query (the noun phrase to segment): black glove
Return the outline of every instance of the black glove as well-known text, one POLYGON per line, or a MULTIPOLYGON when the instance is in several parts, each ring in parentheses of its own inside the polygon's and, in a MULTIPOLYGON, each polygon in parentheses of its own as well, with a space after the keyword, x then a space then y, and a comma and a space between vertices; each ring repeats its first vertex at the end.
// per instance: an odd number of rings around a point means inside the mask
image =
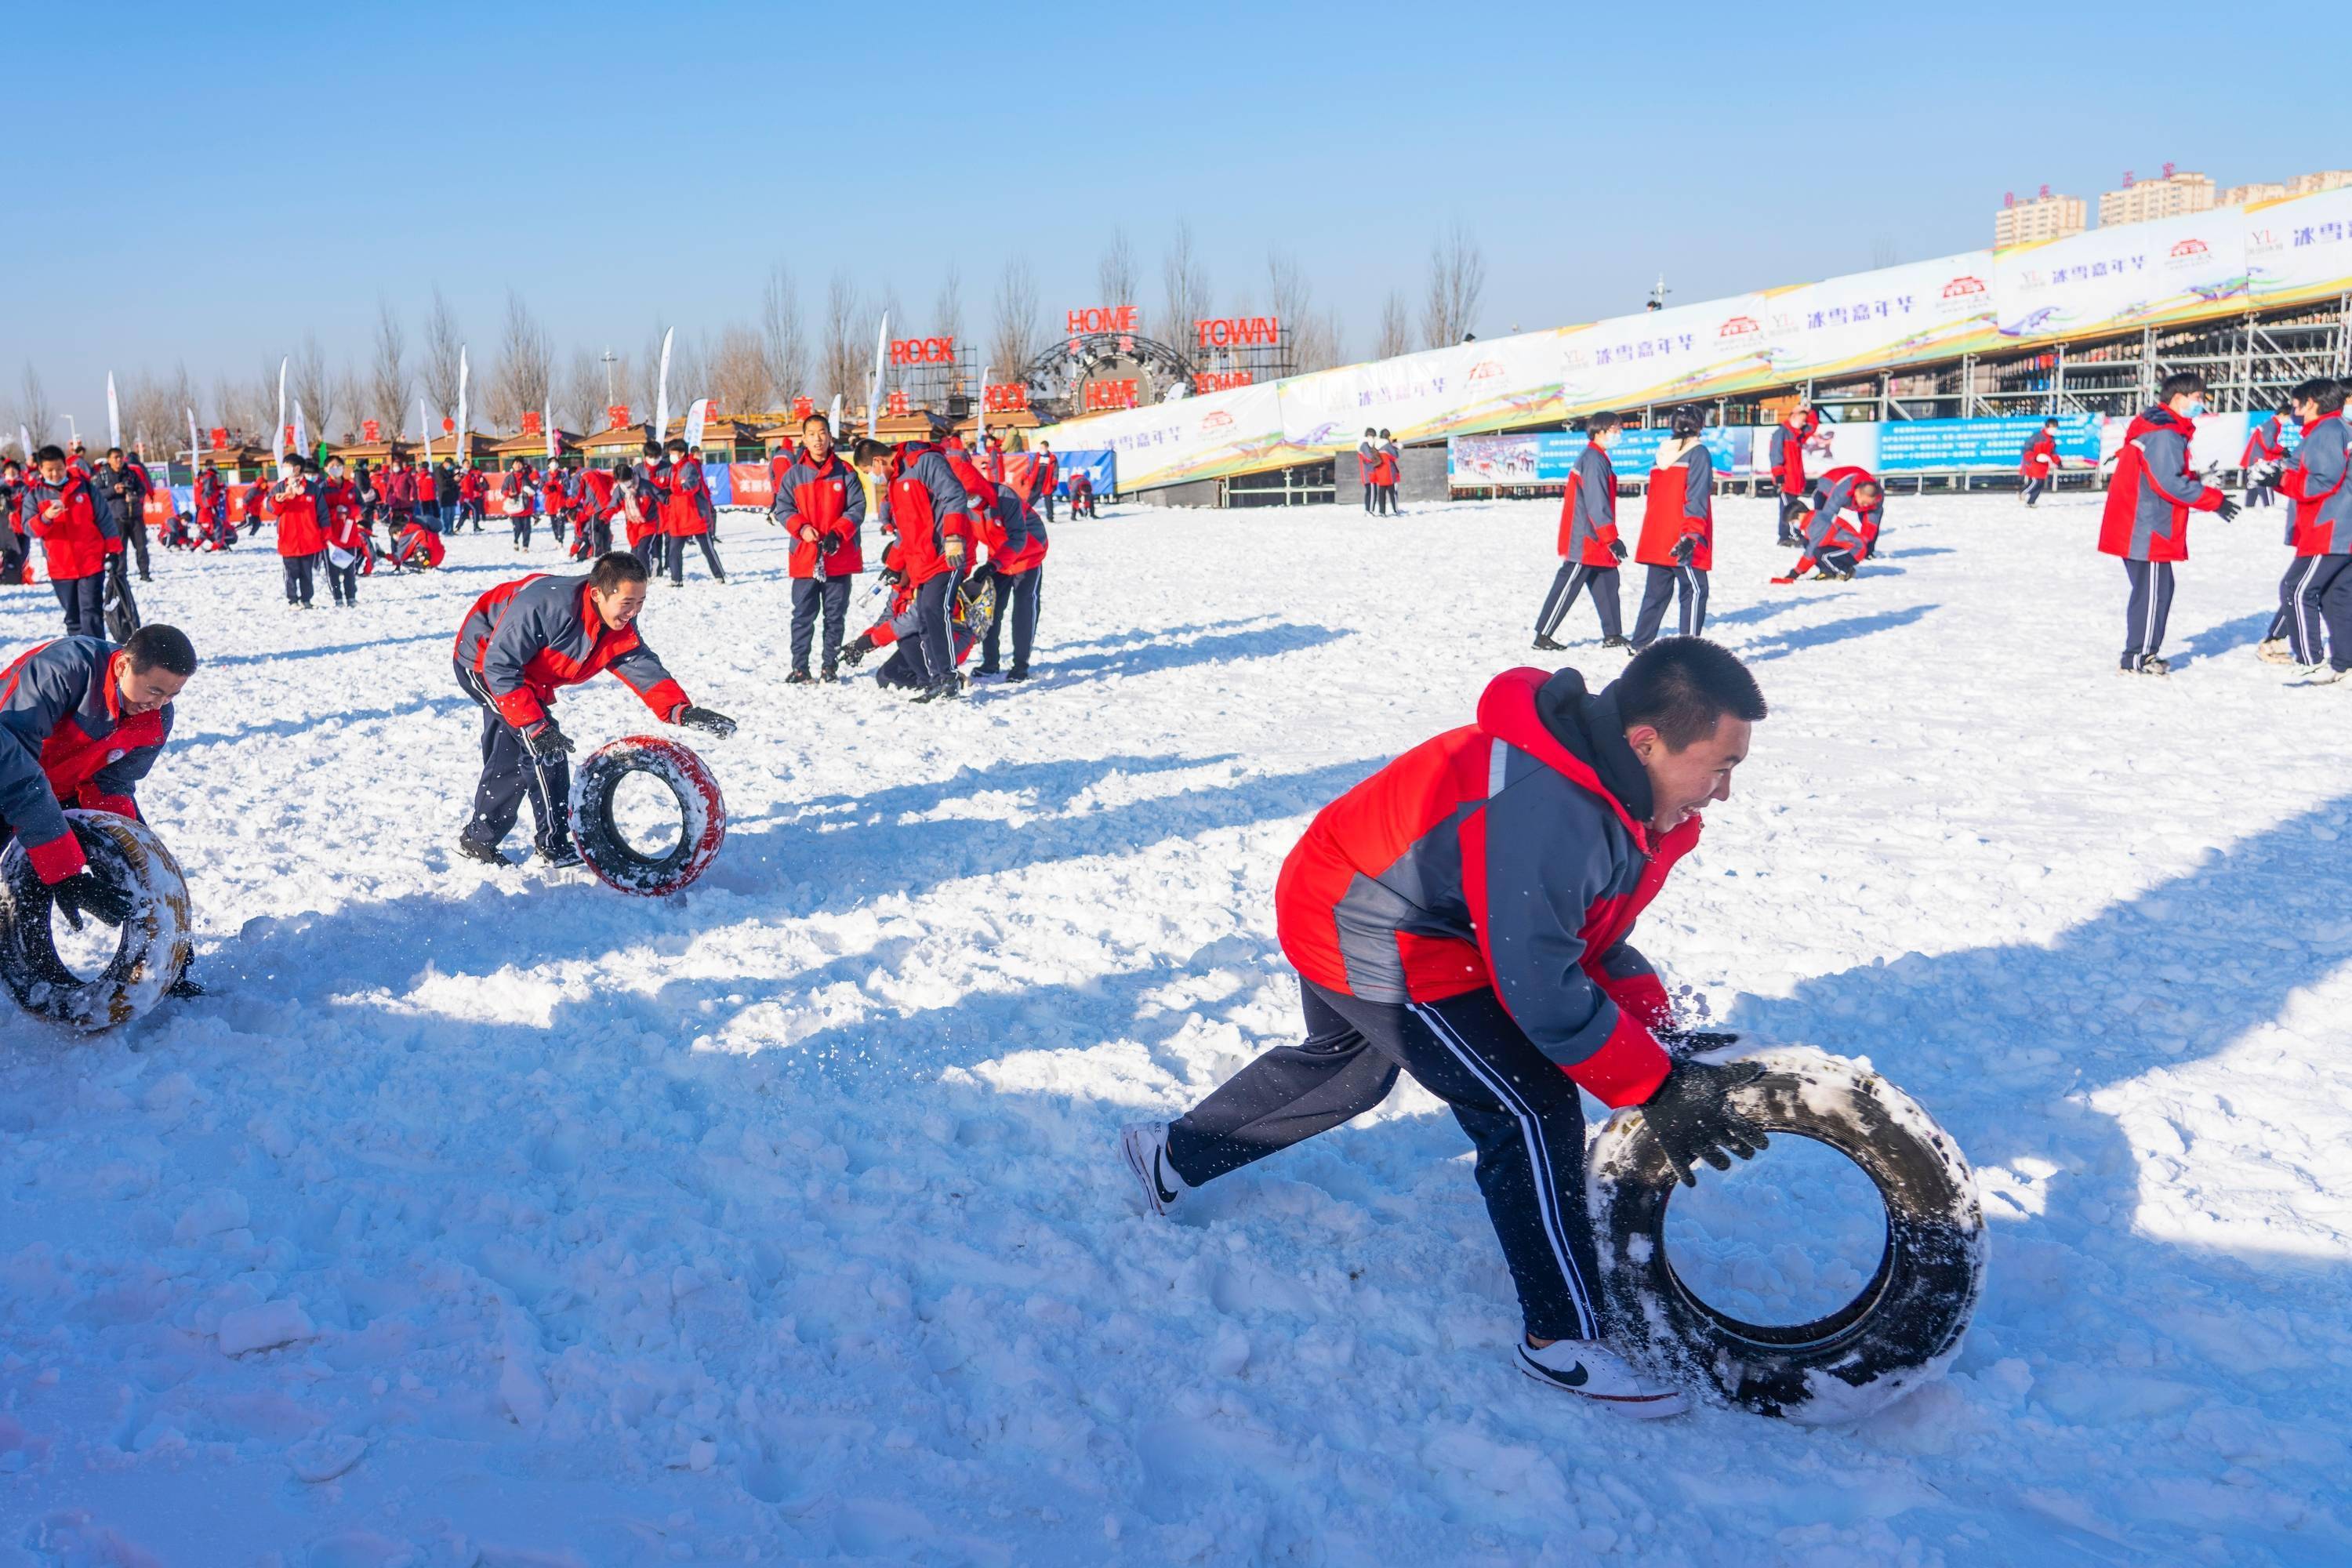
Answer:
POLYGON ((821 558, 839 552, 846 542, 845 536, 838 532, 826 532, 816 542, 818 552, 821 558))
POLYGON ((841 649, 840 660, 843 664, 854 668, 876 649, 877 645, 872 633, 868 631, 861 634, 841 649))
POLYGON ((131 916, 135 907, 131 894, 102 880, 87 868, 53 885, 50 890, 55 906, 64 914, 70 927, 78 931, 83 929, 82 915, 93 915, 108 925, 121 926, 131 916))
POLYGON ((1680 1183, 1695 1187, 1694 1162, 1703 1159, 1718 1170, 1729 1170, 1733 1154, 1745 1161, 1768 1145, 1764 1132, 1729 1109, 1728 1093, 1763 1076, 1762 1065, 1746 1060, 1719 1065, 1687 1060, 1675 1063, 1653 1097, 1641 1107, 1643 1117, 1657 1139, 1680 1183))
POLYGON ((1628 551, 1622 540, 1612 540, 1609 544, 1609 551, 1615 561, 1622 562, 1627 558, 1628 551))
POLYGON ((718 738, 725 738, 733 734, 737 727, 735 721, 715 710, 687 704, 681 706, 674 714, 671 721, 679 726, 709 734, 718 738))
POLYGON ((1698 543, 1698 536, 1694 534, 1684 534, 1678 538, 1672 551, 1672 558, 1677 564, 1687 564, 1695 552, 1698 543))
POLYGON ((1654 1037, 1676 1059, 1723 1049, 1736 1044, 1741 1037, 1732 1032, 1674 1028, 1653 1030, 1654 1037))
POLYGON ((525 744, 534 760, 542 763, 551 763, 573 751, 574 744, 551 718, 524 736, 525 744))
POLYGON ((2216 510, 2221 521, 2232 521, 2242 510, 2240 504, 2224 497, 2216 510))

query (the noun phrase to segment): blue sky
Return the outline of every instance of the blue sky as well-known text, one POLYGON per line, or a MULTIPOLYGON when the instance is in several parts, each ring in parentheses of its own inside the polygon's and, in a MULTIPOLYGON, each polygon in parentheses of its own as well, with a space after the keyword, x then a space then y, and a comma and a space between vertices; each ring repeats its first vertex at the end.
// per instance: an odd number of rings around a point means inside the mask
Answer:
POLYGON ((1139 253, 1146 318, 1157 311, 1160 250, 1179 219, 1196 231, 1221 309, 1263 308, 1268 245, 1292 252, 1361 357, 1391 288, 1417 301, 1433 238, 1457 218, 1477 237, 1488 264, 1482 335, 1631 310, 1663 270, 1678 303, 1984 245, 2001 192, 2052 185, 2087 197, 2170 160, 2229 184, 2347 162, 2334 135, 2293 140, 2293 106, 2327 102, 2343 52, 2284 47, 2302 21, 2248 55, 2240 26, 2209 5, 1553 7, 938 6, 784 11, 750 5, 184 8, 110 6, 109 42, 75 37, 68 68, 13 72, 5 92, 19 167, 51 192, 10 220, 0 406, 14 403, 20 360, 39 367, 52 405, 101 427, 106 370, 251 374, 315 330, 331 358, 362 362, 380 296, 416 325, 437 282, 484 361, 513 287, 558 343, 636 352, 657 317, 693 333, 752 317, 770 265, 791 263, 811 317, 834 270, 900 299, 902 324, 918 331, 950 262, 961 272, 966 332, 982 333, 1007 258, 1029 259, 1048 316, 1097 300, 1096 260, 1112 225, 1125 224, 1139 253), (203 227, 188 227, 191 189, 202 190, 203 227))

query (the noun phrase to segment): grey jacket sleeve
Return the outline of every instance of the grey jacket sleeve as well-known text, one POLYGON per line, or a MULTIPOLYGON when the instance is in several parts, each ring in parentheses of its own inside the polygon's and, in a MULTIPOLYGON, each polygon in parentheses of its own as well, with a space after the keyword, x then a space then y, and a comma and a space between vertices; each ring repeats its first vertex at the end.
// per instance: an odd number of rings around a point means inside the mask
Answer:
POLYGON ((40 750, 64 715, 76 709, 86 688, 80 661, 73 658, 68 645, 54 645, 26 658, 0 708, 0 815, 29 848, 58 839, 68 832, 65 816, 40 765, 40 750))
POLYGON ((786 470, 779 479, 771 508, 772 520, 790 535, 793 524, 798 514, 795 492, 797 488, 794 479, 801 471, 801 466, 796 463, 786 470))
POLYGON ((1618 1026, 1620 1010, 1581 967, 1587 946, 1580 933, 1591 904, 1609 893, 1617 869, 1602 804, 1533 759, 1513 750, 1507 757, 1508 782, 1486 805, 1486 910, 1471 911, 1479 920, 1496 992, 1520 1028, 1548 1057, 1563 1067, 1572 1067, 1601 1048, 1618 1026))
POLYGON ((2299 447, 2295 460, 2304 471, 2305 496, 2322 495, 2341 486, 2346 479, 2347 439, 2352 434, 2341 420, 2333 420, 2323 426, 2299 447))
MULTIPOLYGON (((677 683, 658 657, 644 641, 640 633, 638 646, 611 661, 608 669, 642 698, 647 697, 657 687, 667 682, 676 689, 677 683)), ((679 688, 679 701, 685 701, 683 690, 679 688)), ((658 715, 667 721, 670 714, 666 711, 658 715)))
POLYGON ((550 596, 534 591, 541 586, 533 583, 517 591, 506 605, 485 642, 479 672, 493 699, 501 699, 525 688, 525 666, 530 658, 551 645, 550 596))
POLYGON ((1684 488, 1684 516, 1692 519, 1705 519, 1710 515, 1713 478, 1712 455, 1703 444, 1692 448, 1686 458, 1686 473, 1684 488))
POLYGON ((1582 515, 1580 520, 1587 529, 1595 531, 1612 521, 1614 498, 1603 477, 1606 468, 1605 460, 1589 445, 1578 458, 1578 509, 1582 515))
POLYGON ((2203 498, 2206 488, 2201 481, 2187 472, 2189 441, 2179 431, 2160 428, 2151 430, 2139 438, 2144 458, 2143 473, 2149 486, 2178 504, 2193 505, 2203 498))

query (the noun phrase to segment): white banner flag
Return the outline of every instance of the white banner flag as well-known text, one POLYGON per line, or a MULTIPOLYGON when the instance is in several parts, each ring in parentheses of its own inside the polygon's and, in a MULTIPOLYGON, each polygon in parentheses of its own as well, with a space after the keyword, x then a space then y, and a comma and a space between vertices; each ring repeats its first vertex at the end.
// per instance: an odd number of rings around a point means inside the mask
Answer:
POLYGON ((271 452, 274 459, 282 456, 287 448, 287 402, 286 383, 288 361, 281 357, 278 393, 278 415, 273 429, 271 452))
POLYGON ((551 416, 551 399, 543 403, 542 415, 542 424, 545 439, 545 457, 551 468, 557 461, 559 457, 558 437, 551 416))
POLYGON ((887 311, 882 316, 877 331, 877 340, 869 384, 869 398, 867 409, 866 433, 869 437, 874 437, 882 411, 882 388, 887 341, 888 317, 887 311))
POLYGON ((424 399, 420 399, 420 426, 423 436, 425 463, 429 471, 433 462, 432 439, 432 424, 429 407, 424 399))
POLYGON ((107 407, 110 447, 121 447, 122 444, 119 405, 115 379, 110 370, 107 378, 107 407))
POLYGON ((460 468, 466 468, 468 460, 469 431, 467 403, 469 369, 465 347, 461 344, 457 404, 456 421, 457 430, 455 438, 457 461, 460 468))
POLYGON ((683 438, 690 450, 700 447, 709 415, 711 399, 706 397, 695 401, 690 405, 686 417, 683 438))
POLYGON ((203 452, 196 418, 191 407, 186 412, 191 440, 191 482, 193 487, 202 472, 203 452))
POLYGON ((668 414, 667 384, 674 328, 665 331, 660 353, 657 378, 657 394, 653 439, 658 442, 666 440, 668 414))
POLYGON ((308 456, 308 443, 303 409, 298 398, 293 404, 293 431, 292 450, 296 456, 308 456))

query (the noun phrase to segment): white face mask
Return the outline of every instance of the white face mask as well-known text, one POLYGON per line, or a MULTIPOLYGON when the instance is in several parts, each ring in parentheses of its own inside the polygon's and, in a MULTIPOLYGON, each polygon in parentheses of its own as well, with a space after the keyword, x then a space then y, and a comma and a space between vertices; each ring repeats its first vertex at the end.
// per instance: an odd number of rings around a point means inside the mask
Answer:
POLYGON ((278 468, 278 474, 280 481, 289 480, 294 478, 297 471, 293 464, 281 460, 278 468))

